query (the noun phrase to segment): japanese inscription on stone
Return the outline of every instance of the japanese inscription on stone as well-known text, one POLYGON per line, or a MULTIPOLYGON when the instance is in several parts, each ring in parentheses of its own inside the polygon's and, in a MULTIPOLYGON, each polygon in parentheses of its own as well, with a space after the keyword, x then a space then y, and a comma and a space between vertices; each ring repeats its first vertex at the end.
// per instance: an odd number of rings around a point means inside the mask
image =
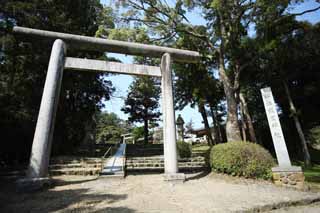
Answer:
POLYGON ((287 149, 283 134, 275 104, 271 89, 272 88, 269 87, 261 89, 261 92, 265 109, 267 116, 268 121, 276 154, 279 166, 280 167, 289 167, 292 165, 291 164, 287 149))

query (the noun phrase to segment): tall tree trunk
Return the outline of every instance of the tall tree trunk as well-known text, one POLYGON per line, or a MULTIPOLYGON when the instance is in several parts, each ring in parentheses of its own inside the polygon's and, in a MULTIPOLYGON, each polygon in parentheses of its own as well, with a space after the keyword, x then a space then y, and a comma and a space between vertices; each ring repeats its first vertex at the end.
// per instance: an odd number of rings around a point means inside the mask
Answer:
POLYGON ((284 80, 283 83, 287 97, 289 102, 290 110, 299 136, 302 147, 302 149, 304 157, 304 161, 305 167, 309 167, 311 164, 311 160, 305 137, 298 117, 296 108, 294 104, 287 84, 284 80))
POLYGON ((222 142, 222 138, 220 125, 218 120, 217 117, 217 113, 215 113, 215 111, 213 107, 213 106, 210 105, 210 109, 212 117, 215 133, 215 140, 216 144, 220 143, 222 142))
POLYGON ((240 106, 241 121, 242 125, 241 123, 242 138, 244 142, 245 141, 246 143, 247 139, 247 135, 246 132, 247 126, 245 117, 244 112, 243 105, 240 101, 239 107, 240 106))
POLYGON ((144 144, 147 144, 148 142, 148 119, 145 119, 144 122, 144 144))
POLYGON ((230 141, 241 141, 241 136, 238 121, 238 117, 237 113, 238 113, 237 107, 237 103, 234 89, 227 75, 226 74, 224 62, 224 57, 223 57, 220 52, 219 67, 219 72, 221 80, 223 84, 227 102, 227 115, 226 128, 226 132, 227 140, 230 141))
POLYGON ((238 122, 237 107, 237 103, 235 95, 234 84, 233 86, 232 82, 226 72, 225 63, 225 43, 227 39, 227 32, 225 28, 225 22, 224 18, 225 18, 223 14, 219 13, 219 26, 218 30, 221 35, 221 39, 219 47, 219 75, 224 87, 224 91, 226 96, 227 106, 227 112, 226 131, 227 141, 241 141, 241 136, 238 122))
POLYGON ((249 112, 246 100, 243 94, 243 93, 240 92, 239 95, 240 102, 242 106, 243 112, 247 125, 247 127, 249 131, 250 141, 256 143, 257 143, 257 141, 254 128, 253 125, 250 113, 249 112))
POLYGON ((206 134, 208 139, 208 143, 211 147, 214 143, 213 139, 212 137, 210 128, 209 123, 207 118, 207 114, 205 110, 204 104, 200 104, 198 105, 199 109, 199 113, 200 112, 204 122, 205 130, 206 128, 206 134))

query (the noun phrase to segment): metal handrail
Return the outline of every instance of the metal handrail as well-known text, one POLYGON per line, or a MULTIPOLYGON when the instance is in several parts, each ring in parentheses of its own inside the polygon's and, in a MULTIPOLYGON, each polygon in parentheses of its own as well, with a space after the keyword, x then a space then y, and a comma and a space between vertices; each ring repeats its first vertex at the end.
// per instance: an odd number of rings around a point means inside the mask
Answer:
POLYGON ((106 157, 106 156, 112 148, 112 146, 109 147, 109 148, 105 153, 102 158, 102 159, 106 157))
POLYGON ((123 161, 122 170, 125 177, 125 167, 126 159, 125 154, 126 156, 126 144, 124 143, 125 146, 122 154, 123 158, 123 161))
POLYGON ((104 162, 103 159, 105 159, 105 158, 110 151, 112 154, 112 147, 111 145, 102 157, 101 160, 101 170, 102 170, 104 166, 104 162))

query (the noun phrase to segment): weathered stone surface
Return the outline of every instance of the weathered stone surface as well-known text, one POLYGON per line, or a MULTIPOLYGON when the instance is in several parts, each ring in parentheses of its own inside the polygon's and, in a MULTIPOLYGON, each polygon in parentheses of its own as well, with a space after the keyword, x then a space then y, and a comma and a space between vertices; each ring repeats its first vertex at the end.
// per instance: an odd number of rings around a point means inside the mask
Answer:
POLYGON ((52 140, 56 113, 59 97, 63 73, 64 63, 66 51, 66 46, 63 41, 58 39, 54 42, 51 53, 46 79, 39 112, 37 123, 32 146, 32 151, 27 174, 28 178, 43 178, 47 177, 48 173, 49 157, 50 157, 52 140))
POLYGON ((99 60, 86 59, 78 58, 67 57, 65 63, 65 69, 78 70, 95 71, 99 71, 117 73, 121 74, 140 75, 152 76, 157 77, 161 77, 161 72, 159 67, 143 65, 131 64, 124 64, 117 62, 111 62, 99 60))
POLYGON ((273 167, 272 170, 274 172, 302 172, 302 168, 298 166, 292 166, 284 167, 278 166, 280 167, 273 167))
POLYGON ((283 171, 279 172, 273 172, 273 180, 276 185, 289 187, 293 187, 299 189, 304 189, 304 179, 305 179, 304 175, 302 171, 295 172, 289 171, 283 171))
POLYGON ((92 50, 96 51, 98 50, 124 54, 145 56, 150 57, 155 57, 160 58, 163 54, 167 53, 171 54, 175 61, 187 62, 189 63, 198 62, 201 56, 200 56, 199 52, 171 48, 159 46, 130 42, 121 41, 90 37, 78 35, 63 33, 41 30, 16 26, 13 29, 13 33, 26 35, 39 37, 50 40, 61 39, 65 41, 71 48, 77 49, 92 50))
POLYGON ((163 56, 161 62, 162 81, 161 82, 162 95, 163 123, 164 147, 164 155, 165 173, 170 174, 174 174, 178 172, 177 148, 176 145, 176 133, 175 116, 173 96, 172 73, 172 60, 170 54, 165 53, 163 56))
POLYGON ((165 181, 169 181, 180 182, 184 182, 186 179, 186 177, 184 173, 176 173, 172 174, 164 174, 163 176, 165 181))
POLYGON ((272 92, 270 87, 265 88, 261 89, 261 92, 265 109, 267 116, 268 122, 270 129, 273 142, 277 158, 278 163, 280 167, 291 167, 291 163, 287 149, 284 138, 281 126, 276 107, 272 92))

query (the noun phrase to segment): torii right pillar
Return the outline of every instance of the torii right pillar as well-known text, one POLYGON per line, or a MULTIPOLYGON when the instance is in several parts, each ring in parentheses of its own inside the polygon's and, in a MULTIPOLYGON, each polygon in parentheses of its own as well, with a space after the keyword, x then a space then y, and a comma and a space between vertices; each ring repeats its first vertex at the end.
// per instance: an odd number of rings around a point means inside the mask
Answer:
POLYGON ((161 85, 162 93, 163 125, 164 161, 164 166, 165 170, 164 179, 166 181, 185 181, 185 174, 181 173, 178 173, 177 149, 176 142, 176 133, 175 116, 173 96, 172 70, 172 60, 170 54, 166 53, 162 56, 161 63, 161 70, 162 80, 161 85))

